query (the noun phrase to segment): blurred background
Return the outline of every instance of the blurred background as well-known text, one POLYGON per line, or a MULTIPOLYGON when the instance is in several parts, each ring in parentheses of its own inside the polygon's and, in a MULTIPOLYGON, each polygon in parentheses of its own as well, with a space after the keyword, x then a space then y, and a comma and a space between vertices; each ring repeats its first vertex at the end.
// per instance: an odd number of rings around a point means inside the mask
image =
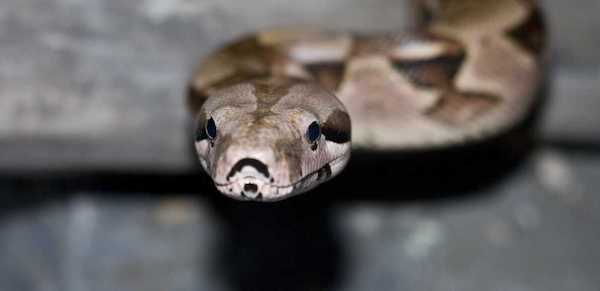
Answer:
POLYGON ((552 45, 549 74, 541 111, 524 126, 485 144, 442 152, 380 157, 356 154, 343 176, 306 195, 276 204, 241 203, 221 197, 201 172, 192 151, 189 122, 184 105, 185 84, 197 60, 229 39, 260 28, 280 25, 311 24, 332 29, 375 31, 400 29, 408 23, 404 0, 254 1, 217 0, 1 0, 0 5, 0 290, 46 290, 69 291, 102 290, 469 290, 598 290, 600 283, 600 119, 600 25, 598 0, 543 0, 550 26, 552 45))

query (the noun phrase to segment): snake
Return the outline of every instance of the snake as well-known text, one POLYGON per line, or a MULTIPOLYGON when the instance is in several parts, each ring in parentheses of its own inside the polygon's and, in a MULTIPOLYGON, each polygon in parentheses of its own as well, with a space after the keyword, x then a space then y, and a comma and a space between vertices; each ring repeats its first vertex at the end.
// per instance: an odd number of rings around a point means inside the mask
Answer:
POLYGON ((338 175, 348 163, 352 151, 404 152, 442 149, 482 141, 499 135, 522 121, 534 108, 543 77, 546 46, 546 30, 540 5, 534 0, 413 0, 410 4, 413 23, 401 31, 369 33, 331 31, 300 27, 290 27, 267 29, 241 36, 205 57, 196 68, 187 86, 186 104, 194 120, 194 146, 201 166, 212 179, 218 191, 234 199, 252 201, 279 201, 310 190, 338 175))

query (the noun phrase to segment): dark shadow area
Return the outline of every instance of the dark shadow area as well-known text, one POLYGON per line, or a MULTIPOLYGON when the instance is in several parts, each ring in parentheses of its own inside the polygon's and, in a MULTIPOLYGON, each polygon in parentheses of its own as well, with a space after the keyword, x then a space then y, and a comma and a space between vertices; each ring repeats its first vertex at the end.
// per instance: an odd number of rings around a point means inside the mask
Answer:
POLYGON ((277 203, 233 203, 226 197, 214 204, 225 225, 226 234, 220 256, 220 267, 228 283, 235 290, 245 291, 274 290, 334 290, 343 266, 342 242, 337 239, 332 217, 331 205, 327 203, 320 203, 314 199, 293 199, 277 203))
POLYGON ((546 146, 553 148, 557 148, 566 151, 583 153, 596 154, 600 152, 600 142, 596 141, 576 140, 558 140, 545 140, 541 142, 546 146))

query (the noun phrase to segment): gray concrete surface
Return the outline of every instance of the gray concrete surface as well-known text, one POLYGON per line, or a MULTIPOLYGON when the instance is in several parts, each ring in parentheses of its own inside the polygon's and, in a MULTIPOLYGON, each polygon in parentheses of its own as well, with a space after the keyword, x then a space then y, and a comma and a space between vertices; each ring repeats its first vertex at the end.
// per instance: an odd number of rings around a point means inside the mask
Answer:
MULTIPOLYGON (((387 195, 365 190, 360 168, 314 192, 283 203, 264 205, 239 203, 217 196, 204 176, 196 173, 187 135, 187 119, 181 98, 186 79, 196 60, 224 41, 260 27, 301 23, 337 28, 377 30, 404 26, 403 2, 390 0, 344 0, 318 1, 152 0, 130 1, 104 0, 4 0, 0 6, 0 290, 38 291, 135 290, 260 290, 435 290, 600 291, 600 155, 600 40, 599 1, 544 1, 552 28, 553 48, 551 55, 553 74, 549 81, 549 98, 539 126, 537 142, 518 164, 499 170, 490 182, 476 176, 459 182, 463 187, 449 187, 463 169, 460 165, 450 165, 451 172, 432 172, 430 176, 393 176, 387 195)), ((369 179, 387 176, 375 171, 369 179)))

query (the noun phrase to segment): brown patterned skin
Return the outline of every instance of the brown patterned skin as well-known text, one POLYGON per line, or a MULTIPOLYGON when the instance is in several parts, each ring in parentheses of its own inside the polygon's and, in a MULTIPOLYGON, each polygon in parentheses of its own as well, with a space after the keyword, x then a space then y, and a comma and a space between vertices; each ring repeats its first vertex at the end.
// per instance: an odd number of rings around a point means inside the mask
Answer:
POLYGON ((287 29, 264 31, 229 44, 204 60, 191 81, 188 94, 189 107, 197 121, 196 147, 202 164, 221 192, 234 198, 270 201, 280 200, 308 190, 336 175, 343 169, 350 155, 351 146, 369 151, 388 150, 425 150, 478 141, 498 134, 522 120, 531 109, 542 75, 542 56, 545 46, 545 31, 541 14, 534 0, 416 0, 418 28, 401 33, 376 35, 358 35, 287 29), (219 133, 211 137, 212 128, 219 133))

